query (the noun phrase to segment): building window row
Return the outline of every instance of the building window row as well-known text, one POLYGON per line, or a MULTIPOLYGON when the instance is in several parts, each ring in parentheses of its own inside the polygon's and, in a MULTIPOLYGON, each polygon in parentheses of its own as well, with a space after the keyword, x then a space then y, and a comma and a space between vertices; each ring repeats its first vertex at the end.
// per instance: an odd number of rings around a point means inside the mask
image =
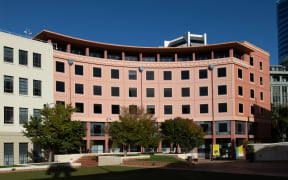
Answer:
MULTIPOLYGON (((4 106, 4 124, 14 124, 14 117, 15 119, 14 112, 14 107, 6 106, 4 106)), ((28 117, 29 119, 28 112, 28 108, 26 108, 20 107, 19 110, 19 124, 23 124, 28 122, 28 117)), ((33 109, 33 116, 36 117, 41 117, 40 109, 33 109)))
MULTIPOLYGON (((14 78, 15 77, 11 76, 4 75, 4 93, 14 93, 14 78)), ((26 78, 19 78, 19 94, 24 95, 28 95, 28 79, 26 78)), ((33 96, 41 96, 42 94, 42 82, 39 80, 33 80, 33 96)))
MULTIPOLYGON (((15 62, 14 61, 14 50, 13 48, 4 46, 4 50, 3 48, 4 54, 4 62, 11 63, 15 62)), ((19 54, 18 52, 19 58, 19 64, 22 65, 27 66, 28 64, 28 51, 27 51, 20 49, 19 50, 19 54)), ((41 68, 41 54, 33 52, 33 67, 41 68)))

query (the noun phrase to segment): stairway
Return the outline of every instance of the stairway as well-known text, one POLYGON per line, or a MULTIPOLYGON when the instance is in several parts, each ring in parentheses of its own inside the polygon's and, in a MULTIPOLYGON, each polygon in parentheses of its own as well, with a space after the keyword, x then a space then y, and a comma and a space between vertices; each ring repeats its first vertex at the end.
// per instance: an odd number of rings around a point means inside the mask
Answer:
POLYGON ((75 163, 81 163, 81 167, 87 167, 98 166, 98 157, 96 156, 82 156, 82 157, 75 161, 75 163))

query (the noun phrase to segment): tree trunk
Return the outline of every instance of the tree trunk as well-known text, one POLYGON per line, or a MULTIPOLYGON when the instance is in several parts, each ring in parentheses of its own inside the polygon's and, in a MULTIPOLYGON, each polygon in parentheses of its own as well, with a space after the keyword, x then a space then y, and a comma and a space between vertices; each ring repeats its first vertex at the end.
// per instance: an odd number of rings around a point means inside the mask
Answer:
POLYGON ((126 146, 127 145, 123 145, 124 158, 125 157, 127 156, 127 150, 125 149, 127 149, 126 146))
POLYGON ((49 156, 48 163, 51 163, 53 159, 53 151, 51 150, 49 150, 49 156))

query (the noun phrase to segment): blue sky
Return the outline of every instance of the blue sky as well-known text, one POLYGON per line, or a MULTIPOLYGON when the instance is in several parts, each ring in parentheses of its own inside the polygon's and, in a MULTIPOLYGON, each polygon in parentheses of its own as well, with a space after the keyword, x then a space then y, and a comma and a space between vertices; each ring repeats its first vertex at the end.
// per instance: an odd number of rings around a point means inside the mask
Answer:
POLYGON ((270 64, 278 64, 278 60, 276 6, 276 0, 167 0, 163 1, 151 0, 107 0, 103 1, 73 0, 68 1, 44 0, 26 0, 22 1, 10 0, 1 3, 0 10, 0 28, 14 33, 23 34, 24 28, 29 28, 35 35, 43 29, 49 30, 68 35, 90 40, 108 43, 138 46, 163 46, 163 40, 170 40, 182 35, 188 31, 195 34, 207 33, 208 43, 210 44, 231 41, 241 41, 246 40, 269 52, 270 52, 270 64))

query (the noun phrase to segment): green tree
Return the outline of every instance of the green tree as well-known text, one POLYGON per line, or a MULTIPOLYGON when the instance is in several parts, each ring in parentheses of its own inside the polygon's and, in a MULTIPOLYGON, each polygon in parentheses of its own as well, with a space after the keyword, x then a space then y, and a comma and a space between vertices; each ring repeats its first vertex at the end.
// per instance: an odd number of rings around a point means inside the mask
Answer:
POLYGON ((288 107, 286 106, 272 106, 271 109, 271 116, 273 132, 273 137, 274 141, 285 141, 285 138, 287 138, 288 132, 288 107))
POLYGON ((160 137, 158 133, 158 129, 155 125, 155 118, 150 114, 146 112, 141 108, 137 108, 131 109, 124 107, 121 109, 121 113, 119 117, 119 121, 112 122, 108 131, 111 138, 112 143, 112 147, 116 147, 118 145, 123 145, 124 151, 124 156, 128 155, 127 154, 127 147, 130 145, 138 145, 143 146, 147 148, 152 147, 159 143, 160 137))
POLYGON ((86 129, 80 121, 71 121, 71 117, 73 113, 77 110, 70 105, 65 106, 60 104, 53 107, 44 107, 41 111, 41 117, 32 117, 31 115, 30 121, 22 126, 26 129, 23 132, 26 137, 30 138, 33 143, 40 145, 44 149, 49 151, 49 162, 51 162, 54 154, 57 153, 70 153, 76 150, 80 149, 83 140, 82 139, 85 135, 86 129))
MULTIPOLYGON (((204 142, 204 135, 205 135, 202 128, 196 124, 194 123, 192 119, 184 119, 180 117, 176 117, 176 118, 168 120, 167 120, 161 124, 161 126, 163 138, 167 139, 173 147, 178 147, 179 146, 182 148, 191 149, 195 147, 197 147, 203 144, 204 142)), ((177 151, 178 153, 177 148, 176 148, 176 153, 177 151)))

